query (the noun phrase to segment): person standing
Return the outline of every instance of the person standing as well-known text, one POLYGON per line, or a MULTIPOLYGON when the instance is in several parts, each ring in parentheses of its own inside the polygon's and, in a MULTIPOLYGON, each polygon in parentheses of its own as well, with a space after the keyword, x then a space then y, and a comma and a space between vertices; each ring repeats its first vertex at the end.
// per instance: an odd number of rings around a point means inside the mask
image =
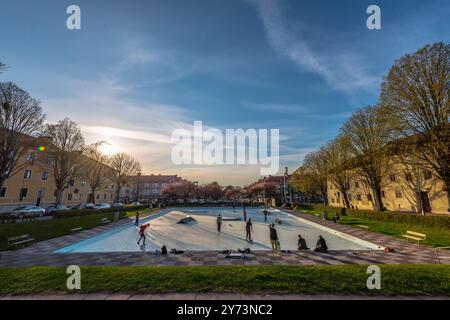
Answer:
POLYGON ((217 225, 217 230, 220 234, 221 233, 221 229, 222 221, 223 221, 221 215, 219 214, 216 221, 217 225))
POLYGON ((139 245, 141 241, 142 240, 143 240, 143 244, 144 248, 146 246, 145 241, 146 241, 145 230, 151 225, 147 223, 148 224, 144 224, 139 227, 139 233, 140 237, 137 243, 139 245))
POLYGON ((252 230, 253 232, 251 217, 246 223, 246 241, 253 241, 251 235, 252 230))
POLYGON ((247 221, 247 212, 245 206, 243 210, 244 221, 247 221))
POLYGON ((140 216, 139 211, 136 212, 135 221, 135 225, 136 227, 139 226, 139 214, 140 216))
POLYGON ((264 209, 263 213, 264 215, 264 222, 267 222, 267 217, 268 213, 267 209, 264 209))
POLYGON ((273 224, 269 225, 270 235, 270 239, 273 251, 276 251, 281 249, 280 243, 278 239, 277 230, 275 229, 275 225, 272 223, 273 224))

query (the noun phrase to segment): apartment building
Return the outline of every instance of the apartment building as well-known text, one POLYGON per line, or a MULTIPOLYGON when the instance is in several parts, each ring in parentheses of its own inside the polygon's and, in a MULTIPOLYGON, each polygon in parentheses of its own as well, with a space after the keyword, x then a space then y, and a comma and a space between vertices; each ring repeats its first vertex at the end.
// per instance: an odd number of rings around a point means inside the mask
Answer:
POLYGON ((162 200, 162 192, 169 184, 180 182, 184 180, 176 175, 155 175, 145 175, 135 176, 129 177, 127 184, 121 189, 121 193, 120 195, 121 201, 130 202, 134 201, 149 202, 162 200))
MULTIPOLYGON (((0 192, 0 212, 4 212, 22 206, 34 205, 44 207, 54 204, 56 192, 52 162, 48 155, 44 152, 30 151, 23 156, 18 162, 21 169, 14 175, 6 180, 0 192)), ((72 206, 92 201, 89 184, 82 176, 69 181, 69 185, 63 194, 63 205, 72 206)), ((102 202, 112 203, 114 199, 114 192, 115 188, 113 182, 96 192, 96 202, 102 202)))
MULTIPOLYGON (((447 194, 444 190, 444 183, 430 171, 417 168, 411 171, 411 167, 397 163, 390 165, 390 173, 385 176, 382 182, 382 198, 385 209, 391 211, 410 212, 421 213, 450 214, 448 210, 449 206, 447 194)), ((351 180, 350 189, 347 193, 351 208, 367 210, 374 210, 376 207, 374 201, 375 197, 372 191, 355 173, 354 179, 351 180)), ((328 181, 328 201, 330 206, 337 207, 345 207, 343 193, 330 181, 328 181)))

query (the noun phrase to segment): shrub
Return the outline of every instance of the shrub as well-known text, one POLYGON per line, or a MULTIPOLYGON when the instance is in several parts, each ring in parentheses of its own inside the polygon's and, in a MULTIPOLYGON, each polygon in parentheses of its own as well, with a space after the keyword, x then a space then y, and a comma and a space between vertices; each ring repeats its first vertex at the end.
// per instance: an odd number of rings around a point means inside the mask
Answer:
POLYGON ((53 217, 56 218, 76 217, 79 216, 92 215, 96 214, 107 213, 119 212, 123 215, 125 215, 125 212, 128 211, 138 210, 142 210, 146 209, 150 207, 150 205, 141 205, 137 206, 132 206, 120 208, 116 208, 100 209, 97 210, 93 209, 69 210, 61 211, 56 211, 52 212, 53 217))

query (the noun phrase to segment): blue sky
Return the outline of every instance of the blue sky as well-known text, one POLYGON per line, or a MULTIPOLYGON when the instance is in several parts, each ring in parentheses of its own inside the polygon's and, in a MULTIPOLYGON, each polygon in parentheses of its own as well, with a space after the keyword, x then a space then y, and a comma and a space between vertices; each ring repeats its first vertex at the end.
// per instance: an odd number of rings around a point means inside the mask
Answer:
POLYGON ((382 78, 396 59, 429 43, 450 40, 450 2, 445 0, 420 1, 310 0, 191 0, 131 1, 105 0, 74 1, 56 0, 25 1, 21 0, 0 0, 0 60, 10 66, 9 71, 0 76, 0 81, 14 81, 41 100, 50 123, 68 116, 81 125, 88 141, 108 140, 112 149, 132 153, 140 160, 146 173, 172 173, 203 182, 216 180, 222 183, 245 184, 259 177, 259 168, 255 166, 232 166, 212 167, 174 166, 170 160, 170 135, 175 128, 190 128, 195 120, 201 120, 205 126, 217 128, 280 128, 280 165, 295 169, 300 165, 305 154, 316 149, 337 134, 343 121, 357 108, 376 103, 382 78), (72 4, 80 5, 82 12, 82 31, 69 31, 66 27, 66 8, 72 4), (366 8, 372 4, 380 5, 382 12, 382 30, 371 31, 366 28, 366 8))

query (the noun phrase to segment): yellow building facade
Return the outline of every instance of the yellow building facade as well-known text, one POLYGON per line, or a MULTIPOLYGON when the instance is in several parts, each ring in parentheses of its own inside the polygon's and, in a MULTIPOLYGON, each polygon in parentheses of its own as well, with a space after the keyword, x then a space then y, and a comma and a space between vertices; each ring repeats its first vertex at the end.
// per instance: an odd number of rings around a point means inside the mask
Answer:
MULTIPOLYGON (((11 177, 6 180, 0 191, 0 212, 4 212, 22 206, 34 205, 46 207, 54 204, 56 199, 55 194, 56 187, 55 186, 52 163, 44 152, 28 152, 18 161, 20 170, 11 177)), ((87 180, 81 176, 70 181, 67 189, 64 190, 62 202, 68 207, 91 201, 92 197, 90 196, 91 190, 87 180)), ((96 203, 111 203, 114 201, 115 183, 110 183, 99 190, 96 191, 96 203)))
MULTIPOLYGON (((450 215, 447 194, 444 188, 444 183, 430 171, 422 169, 418 166, 396 163, 390 165, 388 174, 382 180, 382 196, 383 204, 386 210, 391 211, 443 214, 450 215)), ((375 196, 369 186, 360 178, 355 170, 351 176, 350 188, 347 193, 351 208, 366 210, 373 210, 376 208, 375 201, 375 196)), ((328 182, 328 202, 330 206, 337 207, 345 207, 343 195, 336 185, 330 180, 328 182)))

